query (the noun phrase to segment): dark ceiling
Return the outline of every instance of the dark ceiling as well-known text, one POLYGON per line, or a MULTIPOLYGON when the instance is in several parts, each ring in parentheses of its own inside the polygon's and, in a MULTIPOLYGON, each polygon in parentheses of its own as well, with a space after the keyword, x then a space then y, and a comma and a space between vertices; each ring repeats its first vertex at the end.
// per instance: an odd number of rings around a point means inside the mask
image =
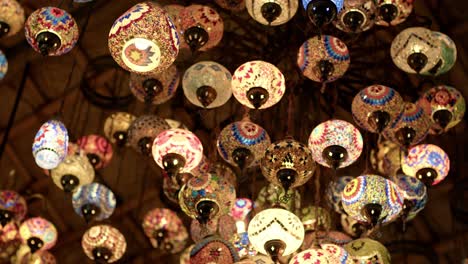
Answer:
MULTIPOLYGON (((404 24, 392 28, 376 27, 367 32, 356 35, 345 34, 331 27, 324 28, 324 33, 337 36, 346 42, 351 53, 351 67, 343 78, 328 85, 324 94, 320 93, 320 85, 307 80, 301 75, 296 65, 296 53, 302 42, 316 34, 314 28, 300 9, 295 17, 286 25, 270 28, 259 24, 249 17, 246 11, 235 13, 223 10, 209 1, 160 1, 187 5, 194 2, 208 4, 216 7, 225 20, 224 38, 219 46, 207 52, 192 54, 181 54, 176 62, 181 72, 196 61, 213 60, 225 65, 232 73, 240 64, 250 60, 261 59, 276 64, 284 74, 287 82, 287 93, 277 106, 261 111, 250 111, 251 119, 265 128, 274 142, 289 135, 305 143, 312 129, 319 123, 333 117, 351 121, 350 104, 356 92, 368 85, 379 83, 394 87, 409 101, 413 101, 427 88, 437 84, 447 84, 457 88, 468 99, 468 15, 468 1, 416 0, 414 12, 404 24), (389 48, 391 40, 402 29, 415 25, 429 26, 450 36, 456 43, 458 50, 458 60, 450 72, 436 79, 406 74, 397 69, 390 59, 389 48)), ((28 14, 41 7, 51 5, 60 6, 72 13, 82 29, 86 17, 91 9, 89 25, 75 48, 69 54, 58 57, 43 57, 32 50, 25 40, 23 33, 0 41, 0 48, 8 56, 9 70, 5 79, 0 82, 1 95, 0 124, 3 135, 26 64, 30 64, 23 94, 0 166, 0 189, 12 188, 27 196, 36 193, 43 194, 47 201, 45 208, 36 200, 31 200, 29 215, 45 217, 53 222, 59 231, 59 241, 51 251, 57 258, 59 263, 91 263, 81 250, 81 237, 88 225, 72 210, 70 198, 54 185, 35 163, 31 153, 31 146, 35 133, 42 123, 56 114, 65 99, 63 118, 74 141, 80 136, 94 133, 102 134, 103 120, 117 109, 137 114, 151 113, 181 121, 197 134, 204 144, 206 157, 219 161, 214 144, 217 134, 226 124, 242 118, 245 109, 232 98, 227 104, 214 110, 203 110, 192 105, 185 99, 181 87, 173 99, 164 104, 149 108, 133 99, 127 106, 114 109, 95 106, 84 97, 80 85, 85 78, 93 78, 93 90, 112 96, 128 96, 128 76, 117 70, 105 70, 93 75, 96 58, 108 55, 107 35, 114 20, 138 1, 97 1, 93 4, 75 4, 69 1, 22 0, 22 4, 28 14), (69 86, 67 80, 75 61, 76 65, 69 86)), ((410 223, 404 235, 396 224, 383 228, 378 240, 392 245, 393 263, 403 263, 402 251, 410 255, 406 263, 437 263, 414 253, 421 249, 423 254, 436 255, 439 263, 460 263, 462 258, 467 255, 468 228, 465 224, 468 218, 453 207, 453 199, 464 202, 455 203, 466 207, 468 197, 463 194, 468 185, 464 172, 468 170, 467 135, 466 119, 449 133, 439 136, 429 136, 425 141, 439 144, 451 157, 451 169, 448 179, 429 191, 429 201, 425 209, 410 223), (416 241, 420 248, 401 250, 400 240, 416 241)), ((120 263, 178 263, 178 256, 163 255, 153 249, 141 228, 141 220, 146 211, 154 207, 166 207, 160 197, 162 182, 160 171, 152 160, 142 157, 130 149, 122 149, 115 152, 110 166, 97 172, 99 181, 110 187, 118 197, 118 207, 108 222, 119 228, 126 237, 128 245, 127 252, 120 263)), ((248 196, 258 192, 265 183, 259 169, 252 169, 239 189, 239 196, 248 196)), ((305 194, 307 190, 315 190, 317 184, 323 187, 333 174, 330 170, 321 168, 320 181, 312 181, 300 189, 304 194, 303 205, 324 203, 313 199, 305 194)), ((364 154, 354 166, 338 171, 338 175, 358 175, 364 171, 368 155, 364 154)), ((367 138, 365 149, 369 150, 377 138, 363 132, 367 138)), ((189 224, 188 219, 179 211, 179 215, 189 224)))

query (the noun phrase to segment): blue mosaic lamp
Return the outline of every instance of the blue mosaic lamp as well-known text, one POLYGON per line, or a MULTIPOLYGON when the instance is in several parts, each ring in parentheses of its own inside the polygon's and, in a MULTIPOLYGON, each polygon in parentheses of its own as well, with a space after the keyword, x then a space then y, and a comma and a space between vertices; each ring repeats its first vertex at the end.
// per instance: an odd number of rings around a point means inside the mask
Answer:
POLYGON ((82 217, 88 222, 92 220, 103 220, 109 218, 113 213, 116 206, 116 199, 114 193, 110 189, 103 185, 98 183, 91 183, 91 184, 80 186, 73 194, 72 201, 73 207, 76 213, 82 217))

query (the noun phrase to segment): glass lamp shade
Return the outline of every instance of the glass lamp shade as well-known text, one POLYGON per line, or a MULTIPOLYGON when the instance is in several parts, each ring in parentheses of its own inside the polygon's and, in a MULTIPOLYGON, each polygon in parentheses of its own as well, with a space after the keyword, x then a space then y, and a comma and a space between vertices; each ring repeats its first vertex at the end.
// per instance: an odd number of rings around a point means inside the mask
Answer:
POLYGON ((313 264, 317 263, 332 264, 345 264, 349 263, 349 255, 347 251, 343 247, 333 244, 323 244, 318 248, 314 248, 308 249, 297 254, 290 260, 289 264, 313 264))
POLYGON ((169 155, 174 154, 179 156, 184 160, 182 164, 177 164, 177 173, 188 173, 199 165, 203 157, 203 147, 201 142, 195 134, 187 130, 181 129, 169 129, 158 134, 153 143, 152 150, 153 157, 155 161, 160 168, 165 169, 165 158, 169 155))
POLYGON ((235 98, 242 104, 253 109, 265 109, 270 107, 279 102, 283 96, 286 88, 284 76, 278 68, 272 64, 262 61, 250 61, 237 68, 232 77, 232 91, 235 98))
POLYGON ((437 38, 435 38, 432 31, 426 28, 420 27, 412 27, 404 30, 399 33, 392 42, 390 50, 392 60, 397 67, 408 73, 423 73, 428 71, 435 67, 440 60, 441 46, 437 38))
POLYGON ((315 25, 320 29, 324 24, 328 24, 336 18, 336 14, 342 10, 345 0, 301 0, 303 7, 307 13, 308 16, 315 25))
POLYGON ((377 0, 376 2, 378 9, 378 15, 376 18, 376 24, 382 26, 394 26, 404 22, 411 13, 413 9, 413 4, 414 0, 377 0))
POLYGON ((216 10, 208 6, 202 5, 195 4, 185 7, 180 13, 180 31, 181 29, 186 44, 190 47, 191 50, 198 50, 205 51, 218 45, 223 36, 224 28, 223 20, 216 10))
POLYGON ((342 193, 345 187, 348 183, 354 179, 354 177, 348 176, 338 177, 335 181, 330 182, 330 183, 327 188, 326 193, 326 198, 328 202, 337 213, 344 213, 344 209, 343 211, 341 196, 342 198, 342 193))
POLYGON ((23 244, 27 244, 29 247, 31 252, 34 253, 37 251, 42 251, 50 249, 55 246, 57 239, 58 235, 56 227, 52 223, 45 219, 40 217, 33 217, 35 218, 30 218, 24 221, 19 228, 20 236, 23 242, 23 244))
POLYGON ((432 88, 425 92, 419 99, 417 103, 424 111, 427 115, 431 117, 432 123, 429 133, 434 134, 439 134, 444 132, 460 123, 465 113, 466 107, 465 100, 460 92, 456 89, 452 87, 444 85, 440 85, 432 88))
POLYGON ((438 146, 430 144, 421 144, 413 147, 408 151, 408 155, 405 156, 402 161, 402 169, 404 174, 417 178, 426 184, 426 186, 437 185, 444 179, 447 177, 450 167, 450 161, 448 155, 438 146))
POLYGON ((432 75, 437 76, 445 73, 449 71, 454 65, 456 61, 457 57, 457 50, 455 42, 448 36, 440 32, 433 31, 434 38, 436 38, 439 42, 441 47, 440 54, 440 59, 436 66, 427 72, 421 74, 428 75, 432 75))
POLYGON ((23 27, 25 21, 25 17, 24 10, 18 2, 14 0, 2 0, 0 3, 0 38, 4 37, 8 37, 14 35, 20 31, 23 27))
POLYGON ((223 178, 233 186, 237 188, 238 185, 237 180, 237 176, 233 170, 228 166, 224 163, 219 162, 211 165, 210 166, 209 172, 210 172, 217 175, 223 175, 223 178))
POLYGON ((390 254, 386 248, 378 241, 367 238, 360 238, 353 241, 344 246, 345 250, 349 253, 349 258, 355 263, 368 263, 391 264, 391 259, 390 254))
POLYGON ((243 221, 245 222, 250 219, 248 217, 253 208, 253 201, 247 198, 237 198, 231 210, 230 214, 234 219, 236 221, 243 221))
POLYGON ((324 36, 310 38, 302 44, 298 52, 297 63, 304 76, 315 82, 331 82, 343 76, 349 67, 350 61, 350 55, 346 44, 337 38, 329 35, 322 35, 324 36))
POLYGON ((204 239, 206 237, 212 235, 217 235, 223 239, 227 241, 234 241, 237 233, 236 225, 236 221, 229 215, 223 215, 218 218, 209 221, 205 224, 200 224, 200 222, 196 220, 192 220, 190 228, 190 232, 192 240, 197 243, 204 239))
POLYGON ((82 238, 82 247, 85 253, 90 259, 94 260, 99 263, 103 262, 106 263, 112 263, 117 261, 122 258, 126 250, 127 246, 125 238, 121 232, 117 229, 111 226, 107 225, 97 225, 88 229, 84 234, 82 238))
POLYGON ((362 90, 354 97, 351 108, 354 120, 358 125, 368 131, 375 133, 379 133, 388 127, 399 117, 402 111, 403 100, 399 93, 393 89, 389 87, 381 85, 373 85, 367 87, 362 90))
POLYGON ((324 166, 334 168, 342 168, 350 165, 356 161, 361 154, 363 147, 363 139, 361 134, 357 128, 351 124, 345 121, 336 119, 324 122, 315 127, 311 133, 307 144, 312 152, 313 159, 318 163, 324 166))
POLYGON ((64 160, 67 154, 68 144, 69 139, 68 135, 68 131, 63 123, 57 120, 49 120, 42 125, 36 134, 32 147, 32 152, 35 159, 36 164, 40 167, 44 169, 49 170, 54 168, 58 166, 60 162, 64 160))
POLYGON ((248 12, 251 17, 256 21, 264 25, 273 26, 281 25, 287 23, 296 13, 299 5, 298 1, 276 0, 246 0, 245 4, 248 12))
POLYGON ((264 264, 275 264, 271 258, 267 256, 260 254, 256 254, 258 255, 249 256, 248 258, 244 258, 240 261, 235 263, 236 264, 259 264, 257 263, 264 264))
POLYGON ((301 196, 299 192, 294 189, 290 190, 286 193, 284 189, 280 186, 271 183, 261 189, 259 193, 255 202, 255 207, 260 210, 269 208, 274 206, 278 206, 292 212, 295 212, 300 209, 301 205, 301 196), (283 199, 284 196, 289 197, 293 197, 290 199, 283 199))
POLYGON ((111 143, 104 137, 98 135, 93 134, 85 136, 78 139, 77 143, 82 151, 86 154, 89 160, 95 169, 100 169, 108 166, 111 160, 113 155, 113 151, 111 143))
POLYGON ((182 85, 185 97, 194 105, 205 108, 215 108, 223 105, 230 99, 232 94, 231 83, 232 77, 230 72, 225 67, 218 63, 211 61, 202 61, 193 65, 186 70, 183 77, 182 85))
POLYGON ((331 227, 331 216, 329 212, 325 209, 321 207, 313 206, 308 206, 302 208, 299 215, 304 226, 305 231, 329 230, 331 227))
POLYGON ((183 39, 184 32, 181 25, 182 20, 180 15, 185 8, 184 6, 176 4, 169 4, 171 5, 167 5, 163 6, 164 10, 168 13, 167 14, 173 23, 178 33, 179 39, 182 38, 182 41, 180 41, 180 50, 184 48, 187 48, 187 45, 183 39))
POLYGON ((113 143, 118 145, 119 147, 124 146, 127 142, 128 134, 128 130, 131 124, 136 118, 135 116, 129 113, 125 112, 116 112, 107 117, 104 123, 104 134, 109 141, 113 143))
POLYGON ((19 224, 25 217, 27 212, 27 204, 25 199, 18 193, 14 191, 10 190, 1 190, 0 193, 0 234, 3 226, 3 227, 9 223, 15 222, 19 224))
POLYGON ((342 203, 344 211, 349 215, 357 220, 374 226, 380 223, 386 223, 392 221, 395 217, 399 215, 403 207, 403 195, 396 184, 380 176, 374 175, 362 175, 348 183, 342 193, 342 203))
POLYGON ((56 7, 44 7, 33 12, 26 21, 25 26, 25 33, 26 39, 33 49, 45 56, 59 56, 67 53, 74 47, 78 40, 79 36, 79 31, 77 23, 71 15, 64 10, 56 7))
POLYGON ((173 97, 176 93, 179 84, 180 78, 180 74, 175 65, 171 65, 170 67, 162 72, 146 75, 141 75, 134 73, 130 73, 130 90, 132 93, 139 101, 156 105, 165 103, 173 97))
POLYGON ((239 261, 239 257, 237 252, 230 242, 224 240, 218 237, 214 236, 210 236, 195 244, 190 253, 190 259, 189 263, 192 264, 218 263, 229 264, 239 261))
POLYGON ((5 76, 7 72, 8 68, 8 62, 6 57, 4 53, 0 50, 0 80, 2 80, 5 76))
POLYGON ((265 255, 269 255, 267 251, 271 252, 271 245, 268 244, 273 241, 279 241, 281 245, 278 256, 286 256, 292 254, 298 249, 299 249, 303 241, 305 232, 304 227, 300 219, 295 215, 287 210, 276 208, 272 208, 258 212, 250 222, 248 228, 248 234, 251 243, 257 251, 265 255))
POLYGON ((98 183, 92 183, 77 188, 75 192, 73 193, 72 202, 73 207, 76 213, 82 217, 88 222, 92 220, 100 221, 106 219, 110 217, 114 211, 116 206, 116 198, 114 194, 110 189, 103 185, 98 183))
POLYGON ((410 103, 405 103, 403 111, 401 115, 383 134, 387 139, 392 141, 403 147, 407 148, 418 143, 423 140, 426 136, 428 132, 431 125, 430 117, 426 114, 422 108, 416 104, 410 103))
POLYGON ((166 130, 171 128, 170 127, 167 122, 163 119, 155 115, 142 115, 144 116, 137 117, 131 124, 128 130, 128 144, 139 153, 149 156, 151 155, 151 150, 153 142, 157 135, 166 130))
POLYGON ((333 21, 334 25, 339 29, 345 32, 356 33, 369 30, 374 24, 375 19, 374 18, 376 14, 377 10, 374 0, 352 0, 350 1, 344 1, 344 6, 342 10, 337 14, 337 19, 333 21))
POLYGON ((404 200, 405 198, 403 211, 406 221, 412 220, 425 206, 428 198, 426 186, 419 180, 414 177, 409 176, 401 174, 399 174, 392 179, 397 185, 400 189, 403 194, 404 200))
POLYGON ((204 154, 199 164, 193 169, 190 172, 191 175, 197 177, 201 176, 209 172, 210 170, 211 165, 209 160, 208 159, 204 154))
POLYGON ((92 183, 94 181, 95 173, 94 169, 86 156, 77 154, 68 155, 62 163, 61 163, 55 168, 51 170, 51 176, 53 181, 55 185, 66 192, 71 193, 77 188, 84 185, 92 183))
POLYGON ((184 248, 188 238, 188 234, 186 229, 181 220, 176 213, 168 209, 162 208, 155 208, 146 214, 143 220, 143 229, 146 235, 150 240, 153 247, 168 252, 172 254, 181 252, 184 248))
POLYGON ((245 4, 246 6, 245 0, 215 0, 216 5, 217 4, 224 9, 226 9, 234 12, 238 12, 243 10, 244 8, 245 10, 245 4))
POLYGON ((281 186, 287 191, 291 188, 294 188, 302 185, 308 181, 313 175, 316 165, 312 158, 312 154, 308 148, 303 144, 297 141, 290 139, 279 141, 272 144, 268 147, 264 153, 264 156, 261 160, 261 166, 262 174, 272 183, 276 185, 281 186))
POLYGON ((218 152, 223 159, 227 162, 242 169, 256 165, 259 160, 263 157, 267 148, 271 143, 270 138, 265 129, 249 120, 245 119, 241 121, 232 123, 223 128, 218 137, 217 142, 217 146, 218 152))
POLYGON ((177 56, 179 51, 179 37, 176 29, 166 11, 153 2, 143 2, 135 5, 127 11, 115 21, 109 33, 108 39, 109 49, 112 56, 117 63, 123 68, 128 71, 143 74, 152 74, 165 71, 173 63, 177 56))
POLYGON ((179 203, 183 211, 190 217, 198 220, 202 223, 212 219, 218 218, 219 216, 229 214, 236 198, 235 188, 224 178, 219 175, 208 173, 201 177, 196 177, 192 178, 183 186, 179 192, 179 203))

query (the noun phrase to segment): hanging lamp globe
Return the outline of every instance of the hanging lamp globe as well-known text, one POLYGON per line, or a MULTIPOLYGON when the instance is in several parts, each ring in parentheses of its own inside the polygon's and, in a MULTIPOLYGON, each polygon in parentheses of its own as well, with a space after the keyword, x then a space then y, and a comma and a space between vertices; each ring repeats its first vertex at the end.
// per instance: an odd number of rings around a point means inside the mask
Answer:
POLYGON ((420 144, 422 145, 417 145, 409 149, 408 154, 402 160, 402 169, 405 174, 409 176, 414 177, 423 182, 428 187, 439 184, 442 180, 446 178, 450 169, 450 160, 447 154, 438 146, 431 144, 420 144))
POLYGON ((309 148, 312 152, 313 159, 318 163, 324 166, 335 169, 342 168, 350 165, 356 161, 361 154, 363 147, 363 142, 362 135, 356 127, 346 121, 334 119, 324 122, 315 127, 311 133, 309 139, 309 148))
POLYGON ((264 155, 260 162, 262 173, 267 179, 270 182, 283 188, 287 194, 289 190, 302 185, 308 181, 313 175, 316 165, 312 157, 311 151, 303 144, 297 141, 290 139, 286 139, 274 143, 269 146, 264 153, 264 155))
POLYGON ((166 130, 170 128, 169 124, 162 118, 155 115, 145 115, 138 117, 133 121, 128 129, 127 136, 128 137, 127 141, 130 146, 137 152, 146 156, 150 156, 153 142, 157 135, 166 130))
POLYGON ((154 208, 145 215, 142 226, 146 236, 148 237, 153 247, 162 251, 173 254, 181 252, 184 248, 188 238, 188 233, 183 223, 176 213, 168 209, 162 208, 154 208))
POLYGON ((254 248, 259 252, 266 255, 269 255, 274 262, 278 261, 278 257, 290 255, 300 248, 303 241, 305 232, 304 227, 300 219, 295 215, 287 210, 276 208, 272 208, 258 212, 250 222, 248 228, 248 233, 249 239, 254 248))
POLYGON ((246 0, 245 4, 248 12, 251 17, 256 21, 264 25, 272 26, 276 26, 284 24, 288 22, 296 13, 299 5, 298 1, 276 0, 246 0))
POLYGON ((57 120, 49 120, 42 125, 36 134, 32 147, 32 152, 35 159, 36 164, 43 169, 48 170, 55 168, 64 160, 67 154, 69 137, 68 136, 68 132, 64 124, 57 120))
POLYGON ((331 230, 330 231, 326 231, 306 232, 305 236, 303 246, 302 244, 301 250, 309 249, 314 247, 314 245, 333 244, 342 247, 353 240, 350 236, 342 232, 331 230))
POLYGON ((8 224, 13 223, 19 224, 25 218, 27 211, 27 204, 25 199, 18 193, 14 191, 10 190, 0 190, 0 230, 8 224))
POLYGON ((377 241, 367 238, 361 238, 354 240, 344 246, 345 250, 349 253, 349 259, 355 263, 368 263, 370 262, 382 264, 391 264, 391 257, 389 252, 386 247, 377 241))
POLYGON ((290 260, 289 264, 312 264, 316 263, 333 264, 345 264, 349 263, 349 255, 347 251, 343 247, 333 244, 322 244, 317 247, 313 247, 300 252, 296 255, 290 260))
POLYGON ((377 0, 376 3, 378 10, 376 18, 376 24, 382 26, 394 26, 404 22, 411 13, 413 9, 413 4, 414 0, 377 0))
POLYGON ((342 193, 342 203, 344 211, 353 218, 372 227, 376 226, 379 224, 393 221, 401 212, 403 207, 403 196, 397 185, 391 181, 376 175, 362 175, 348 183, 342 193))
POLYGON ((257 210, 267 209, 273 207, 277 207, 294 212, 298 212, 301 207, 301 195, 297 189, 290 189, 287 193, 281 185, 277 185, 272 183, 267 184, 269 185, 263 187, 260 191, 255 201, 255 204, 258 209, 257 210), (290 199, 285 199, 282 197, 287 197, 290 199))
POLYGON ((219 155, 227 162, 238 167, 242 170, 248 167, 256 165, 263 156, 267 148, 271 143, 270 138, 265 129, 245 118, 244 120, 232 123, 223 128, 218 137, 217 142, 217 147, 219 155))
POLYGON ((5 76, 8 70, 8 61, 4 53, 0 50, 0 80, 2 80, 5 76))
POLYGON ((351 106, 353 117, 358 125, 368 131, 375 133, 380 133, 391 125, 400 115, 403 109, 403 100, 397 91, 389 87, 381 85, 373 85, 365 88, 358 93, 354 98, 351 106))
POLYGON ((218 45, 222 38, 223 37, 224 27, 223 19, 216 10, 208 6, 195 4, 186 7, 179 13, 180 19, 180 28, 185 44, 189 47, 192 52, 197 50, 204 51, 208 50, 218 45))
POLYGON ((326 191, 326 196, 325 196, 327 201, 335 211, 336 212, 341 214, 345 213, 342 204, 342 193, 347 184, 354 179, 354 177, 348 176, 342 176, 331 182, 329 184, 326 191))
POLYGON ((0 3, 0 39, 4 37, 9 37, 14 35, 18 33, 23 27, 25 21, 25 17, 24 10, 20 3, 15 0, 2 0, 0 3))
POLYGON ((239 261, 239 256, 235 248, 233 247, 231 242, 223 240, 222 238, 215 236, 210 236, 195 244, 190 252, 190 256, 189 263, 192 264, 217 263, 230 264, 238 263, 236 262, 239 261))
POLYGON ((143 2, 135 5, 127 11, 115 21, 109 33, 108 39, 109 49, 112 56, 117 63, 123 68, 128 71, 143 74, 153 74, 163 72, 173 63, 177 56, 179 51, 179 37, 176 28, 165 10, 153 2, 143 2))
POLYGON ((57 239, 58 235, 57 230, 53 224, 44 218, 38 217, 26 219, 20 226, 19 231, 22 242, 28 246, 31 253, 48 250, 55 246, 57 239))
POLYGON ((179 204, 183 212, 193 219, 198 220, 201 224, 205 224, 209 221, 218 218, 222 215, 228 215, 236 199, 236 192, 234 186, 223 177, 212 173, 208 173, 201 177, 196 177, 192 178, 183 186, 179 192, 179 204))
POLYGON ((430 70, 421 74, 428 75, 437 76, 445 73, 449 71, 455 64, 457 57, 457 48, 455 42, 448 36, 440 32, 432 31, 434 38, 438 40, 441 46, 439 60, 437 64, 430 70))
POLYGON ((162 72, 153 74, 145 75, 141 75, 134 73, 130 73, 130 90, 135 97, 140 101, 146 104, 150 104, 157 105, 162 104, 173 98, 176 93, 179 84, 180 78, 180 74, 175 65, 171 65, 170 67, 162 72))
POLYGON ((309 18, 318 28, 323 28, 321 27, 325 25, 331 23, 335 19, 337 15, 342 9, 344 4, 344 0, 302 0, 303 7, 306 11, 309 18))
POLYGON ((431 119, 431 126, 429 132, 431 134, 440 134, 446 132, 451 128, 455 126, 462 121, 466 110, 465 100, 462 94, 455 88, 445 85, 439 85, 428 90, 420 97, 417 103, 431 119))
POLYGON ((112 263, 117 261, 122 258, 126 250, 127 246, 125 238, 121 232, 117 229, 109 225, 102 224, 104 225, 97 225, 90 228, 85 232, 82 238, 82 242, 81 242, 83 250, 87 256, 89 258, 100 264, 108 263, 112 263))
POLYGON ((67 193, 72 193, 79 187, 88 184, 92 183, 94 181, 95 173, 94 169, 89 160, 84 154, 73 154, 67 156, 63 162, 59 164, 56 168, 52 169, 50 174, 55 185, 67 193))
MULTIPOLYGON (((56 264, 57 262, 55 256, 50 253, 51 252, 45 251, 40 251, 33 253, 24 250, 25 254, 17 252, 17 256, 16 260, 20 262, 16 262, 14 263, 43 264, 56 264)), ((21 249, 18 251, 22 251, 21 249)))
POLYGON ((432 31, 426 28, 420 27, 412 27, 404 30, 399 33, 392 42, 390 50, 392 60, 397 67, 408 73, 416 73, 418 74, 427 72, 436 66, 440 59, 441 49, 440 41, 435 38, 432 31))
POLYGON ((25 26, 25 30, 26 40, 34 50, 40 53, 44 56, 59 56, 67 53, 74 47, 78 40, 79 36, 79 31, 77 23, 71 15, 62 9, 54 7, 44 7, 33 12, 26 21, 25 26))
POLYGON ((129 113, 125 112, 116 112, 107 117, 104 123, 103 131, 105 136, 110 142, 115 144, 119 147, 123 147, 127 145, 128 134, 128 130, 131 124, 136 118, 135 116, 129 113))
POLYGON ((239 66, 233 74, 232 83, 232 89, 234 97, 242 104, 252 109, 265 109, 270 107, 279 102, 283 96, 286 88, 284 76, 278 68, 272 64, 264 61, 250 61, 239 66))
POLYGON ((350 57, 347 45, 338 38, 328 35, 324 35, 319 38, 315 37, 309 39, 302 44, 298 52, 297 63, 304 76, 313 81, 325 83, 334 81, 344 75, 348 68, 350 63, 350 57))
POLYGON ((404 109, 399 119, 395 120, 395 122, 384 132, 384 136, 389 140, 394 142, 403 147, 407 149, 411 146, 416 144, 423 140, 426 136, 428 132, 431 125, 430 118, 424 111, 421 107, 416 104, 406 102, 404 105, 404 109))
POLYGON ((350 1, 344 1, 344 6, 342 10, 337 14, 337 19, 332 22, 336 27, 342 31, 349 33, 357 33, 361 32, 366 31, 373 27, 375 20, 374 18, 376 14, 377 10, 374 0, 352 0, 350 1))
POLYGON ((97 170, 108 166, 111 160, 113 155, 113 151, 111 143, 104 137, 99 135, 91 134, 92 135, 83 136, 77 140, 77 144, 84 153, 88 158, 93 167, 97 170))
POLYGON ((110 189, 103 185, 98 183, 91 183, 77 188, 72 197, 72 204, 75 211, 78 215, 84 218, 87 223, 94 221, 100 221, 106 219, 110 217, 114 211, 116 206, 116 198, 114 194, 110 189))
POLYGON ((231 85, 232 77, 230 72, 221 64, 211 61, 202 61, 194 64, 185 71, 183 78, 182 85, 185 97, 193 104, 197 106, 210 109, 222 106, 231 98, 232 92, 231 85))
POLYGON ((401 190, 404 198, 402 217, 404 221, 409 221, 413 219, 421 210, 423 210, 428 200, 427 189, 423 182, 415 177, 408 176, 403 174, 399 174, 393 178, 393 180, 401 190))
POLYGON ((203 157, 203 147, 201 142, 195 134, 187 130, 181 129, 169 129, 162 132, 155 137, 152 147, 152 154, 156 164, 168 174, 171 178, 175 179, 179 173, 188 173, 195 168, 201 161, 203 157))

